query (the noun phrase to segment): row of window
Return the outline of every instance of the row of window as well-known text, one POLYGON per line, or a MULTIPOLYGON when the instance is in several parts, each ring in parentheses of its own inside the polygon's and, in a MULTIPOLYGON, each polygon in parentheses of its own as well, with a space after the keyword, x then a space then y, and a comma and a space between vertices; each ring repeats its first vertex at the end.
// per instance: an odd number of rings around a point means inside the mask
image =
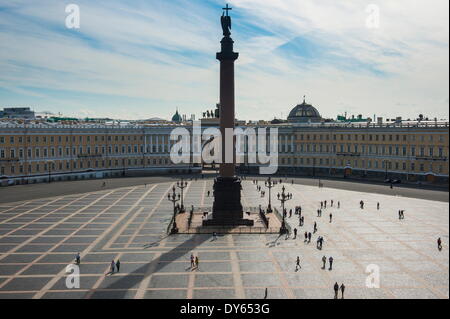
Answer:
MULTIPOLYGON (((115 136, 107 135, 96 135, 92 136, 72 136, 72 143, 80 142, 78 143, 88 142, 105 142, 105 140, 118 142, 121 141, 143 141, 143 135, 135 136, 113 135, 115 136)), ((61 143, 64 141, 68 144, 70 140, 69 136, 27 136, 26 139, 27 143, 48 143, 46 142, 55 143, 61 143)), ((147 139, 149 143, 153 142, 156 143, 169 140, 169 137, 165 135, 148 135, 147 139)), ((9 136, 9 143, 13 145, 16 141, 19 143, 24 143, 24 136, 9 136)), ((5 136, 0 136, 0 144, 4 144, 7 140, 5 136)))
MULTIPOLYGON (((283 134, 279 135, 280 141, 297 137, 297 140, 315 141, 322 140, 331 140, 330 137, 335 141, 339 140, 344 141, 398 141, 408 141, 408 136, 410 136, 410 141, 417 141, 416 140, 423 142, 427 141, 432 142, 436 140, 440 142, 445 142, 445 135, 440 135, 428 134, 424 135, 414 134, 409 135, 391 134, 306 134, 289 134, 287 135, 283 134)), ((124 141, 143 141, 143 135, 96 135, 90 136, 76 135, 72 135, 72 143, 94 142, 115 141, 115 142, 124 141)), ((39 142, 62 143, 63 139, 67 144, 70 140, 70 136, 55 136, 52 135, 48 136, 26 136, 27 143, 41 143, 39 142)), ((153 142, 157 143, 158 140, 166 141, 170 139, 167 135, 148 135, 147 139, 149 143, 153 142)), ((23 144, 24 136, 9 136, 9 143, 13 145, 16 141, 23 144)), ((0 144, 5 143, 6 137, 4 136, 0 136, 0 144)))
MULTIPOLYGON (((410 136, 410 141, 416 141, 416 139, 421 142, 438 140, 440 142, 445 142, 445 135, 440 135, 436 136, 432 134, 422 135, 418 135, 380 134, 332 134, 334 135, 326 134, 296 134, 297 140, 307 141, 312 140, 312 141, 325 140, 331 140, 330 137, 335 141, 339 140, 344 141, 367 141, 404 141, 404 142, 408 141, 408 136, 410 136)), ((280 140, 283 140, 292 138, 292 135, 279 135, 280 140)))
POLYGON ((157 159, 149 159, 145 161, 142 159, 115 160, 87 161, 86 162, 80 161, 61 161, 58 163, 38 163, 30 164, 26 166, 22 165, 11 165, 7 167, 3 166, 0 167, 0 175, 10 174, 13 175, 17 173, 19 174, 30 173, 46 173, 67 171, 69 170, 101 168, 122 168, 136 166, 151 165, 155 166, 160 165, 167 165, 172 162, 167 158, 161 158, 157 159), (9 168, 9 172, 6 172, 7 168, 9 168), (27 172, 24 171, 28 168, 27 172))
MULTIPOLYGON (((291 147, 291 145, 279 145, 279 153, 294 153, 298 147, 300 153, 331 153, 335 154, 340 153, 355 153, 359 154, 376 155, 415 156, 428 156, 432 157, 436 156, 442 158, 446 155, 443 147, 421 147, 411 146, 409 153, 406 146, 401 147, 397 146, 357 145, 319 145, 302 144, 297 146, 291 147)), ((114 146, 96 146, 92 148, 89 146, 72 147, 72 153, 67 146, 63 151, 63 147, 49 149, 45 148, 28 148, 27 153, 27 158, 54 157, 85 155, 134 154, 144 152, 144 145, 127 146, 123 145, 120 146, 116 145, 114 146)), ((4 149, 0 149, 0 158, 6 158, 9 154, 9 158, 13 159, 17 157, 21 159, 25 157, 23 148, 18 150, 11 148, 8 155, 4 149)), ((146 147, 146 153, 161 153, 168 152, 170 147, 169 145, 155 145, 146 147)), ((251 151, 255 151, 255 148, 250 148, 251 151)))
POLYGON ((315 166, 313 165, 322 166, 330 166, 330 162, 333 167, 337 166, 342 167, 349 166, 353 168, 366 169, 384 169, 400 171, 414 171, 417 169, 421 172, 429 171, 433 173, 436 169, 440 173, 444 173, 444 166, 431 163, 426 164, 424 163, 413 163, 399 162, 393 162, 382 160, 358 160, 348 161, 332 159, 300 158, 282 158, 280 162, 283 165, 298 165, 315 166))
MULTIPOLYGON (((99 146, 92 147, 88 146, 72 147, 72 152, 69 151, 71 150, 68 146, 64 149, 60 147, 56 149, 54 148, 46 149, 48 148, 27 148, 27 158, 54 157, 85 155, 100 155, 104 154, 107 155, 106 150, 108 150, 108 154, 123 154, 144 153, 144 146, 142 145, 127 146, 123 145, 120 146, 116 145, 114 146, 105 146, 97 147, 99 146)), ((151 146, 147 146, 146 153, 161 153, 168 152, 170 146, 166 145, 151 146)), ((13 159, 17 157, 21 159, 24 158, 24 150, 22 149, 17 150, 13 148, 9 150, 9 157, 13 159)), ((0 158, 6 158, 7 156, 5 149, 0 149, 0 158)))
POLYGON ((320 145, 312 144, 302 144, 298 145, 279 145, 279 153, 291 153, 299 151, 301 153, 353 153, 373 155, 385 155, 408 156, 432 156, 445 157, 445 152, 443 147, 429 146, 431 147, 417 146, 413 146, 409 147, 409 154, 408 151, 408 146, 402 146, 370 145, 347 145, 339 144, 341 145, 318 144, 320 145))

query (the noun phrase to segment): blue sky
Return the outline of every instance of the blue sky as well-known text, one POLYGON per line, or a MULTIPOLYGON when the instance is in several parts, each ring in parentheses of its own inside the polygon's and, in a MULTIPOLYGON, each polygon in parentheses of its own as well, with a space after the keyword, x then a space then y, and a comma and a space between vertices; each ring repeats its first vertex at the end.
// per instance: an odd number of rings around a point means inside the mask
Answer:
MULTIPOLYGON (((221 37, 220 14, 225 2, 213 0, 105 0, 101 1, 19 0, 0 0, 0 106, 29 106, 38 111, 47 111, 72 116, 93 116, 129 119, 157 117, 170 118, 177 107, 183 114, 199 116, 205 109, 212 109, 218 101, 219 64, 215 59, 221 37), (81 29, 67 29, 65 7, 72 2, 80 7, 81 29)), ((240 57, 236 64, 236 96, 237 116, 241 119, 270 119, 287 115, 292 107, 302 100, 303 94, 325 117, 334 117, 339 113, 362 114, 366 116, 414 117, 421 113, 431 117, 448 118, 449 39, 448 0, 346 1, 324 0, 228 0, 232 8, 233 26, 232 35, 240 57), (366 27, 367 7, 371 3, 378 5, 380 12, 380 27, 372 30, 366 27)))

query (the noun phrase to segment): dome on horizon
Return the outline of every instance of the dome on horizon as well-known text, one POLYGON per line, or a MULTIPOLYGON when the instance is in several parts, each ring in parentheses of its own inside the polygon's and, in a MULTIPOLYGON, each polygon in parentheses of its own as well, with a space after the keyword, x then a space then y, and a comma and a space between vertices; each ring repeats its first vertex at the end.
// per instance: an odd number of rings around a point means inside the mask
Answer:
POLYGON ((321 122, 322 118, 320 114, 317 109, 313 106, 309 104, 308 105, 304 99, 303 104, 299 104, 292 109, 287 119, 290 122, 296 123, 317 122, 321 122))
POLYGON ((175 114, 174 114, 172 118, 172 122, 174 122, 178 123, 182 122, 182 119, 181 115, 178 113, 178 109, 175 114))

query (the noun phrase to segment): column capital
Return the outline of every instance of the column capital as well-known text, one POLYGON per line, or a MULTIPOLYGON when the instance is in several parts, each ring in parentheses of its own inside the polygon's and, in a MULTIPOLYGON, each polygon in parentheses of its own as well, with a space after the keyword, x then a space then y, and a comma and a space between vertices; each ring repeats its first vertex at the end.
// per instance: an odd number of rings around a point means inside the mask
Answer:
POLYGON ((233 52, 233 44, 234 42, 231 37, 225 36, 221 41, 221 52, 216 53, 216 58, 220 61, 230 61, 228 60, 234 61, 238 59, 239 53, 233 52))

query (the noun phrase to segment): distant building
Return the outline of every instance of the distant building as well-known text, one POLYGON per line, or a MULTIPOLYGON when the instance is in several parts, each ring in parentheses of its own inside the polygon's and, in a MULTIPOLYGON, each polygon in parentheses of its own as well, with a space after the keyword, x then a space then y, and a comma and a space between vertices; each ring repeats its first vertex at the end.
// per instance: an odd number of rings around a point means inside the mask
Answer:
POLYGON ((363 123, 371 122, 371 119, 367 118, 363 118, 363 117, 361 114, 356 117, 353 115, 349 118, 348 119, 346 114, 344 115, 338 115, 337 117, 337 121, 340 122, 349 122, 354 123, 365 122, 363 123))
MULTIPOLYGON (((382 180, 395 179, 411 182, 448 183, 449 170, 449 121, 404 121, 386 122, 381 118, 375 122, 362 122, 362 117, 355 117, 356 122, 346 120, 329 122, 324 118, 319 122, 320 113, 305 102, 296 106, 290 116, 290 122, 280 118, 271 122, 255 121, 248 123, 236 120, 236 127, 257 129, 278 128, 278 145, 272 142, 270 152, 278 150, 278 175, 339 177, 382 180)), ((172 163, 170 151, 175 142, 169 138, 174 128, 181 127, 190 131, 194 128, 189 122, 175 123, 183 120, 178 111, 171 122, 139 125, 135 123, 114 121, 112 126, 107 123, 30 121, 26 123, 12 120, 0 121, 0 185, 7 183, 31 183, 52 180, 68 180, 120 176, 135 176, 153 174, 199 173, 205 163, 172 163)), ((248 154, 244 154, 243 162, 237 165, 240 173, 258 174, 259 167, 267 164, 249 162, 248 154)), ((214 117, 201 118, 202 130, 219 126, 220 118, 214 117)), ((243 147, 249 152, 248 138, 243 147)))
POLYGON ((302 104, 300 104, 294 107, 291 111, 287 119, 289 123, 319 123, 323 120, 321 116, 317 109, 311 105, 306 103, 305 99, 304 99, 302 104))
POLYGON ((172 118, 172 122, 179 123, 183 122, 182 121, 182 118, 177 109, 176 112, 173 116, 172 118))
POLYGON ((30 109, 29 107, 22 107, 18 108, 4 108, 3 111, 0 111, 0 118, 17 119, 28 119, 30 120, 35 119, 35 112, 30 109))

